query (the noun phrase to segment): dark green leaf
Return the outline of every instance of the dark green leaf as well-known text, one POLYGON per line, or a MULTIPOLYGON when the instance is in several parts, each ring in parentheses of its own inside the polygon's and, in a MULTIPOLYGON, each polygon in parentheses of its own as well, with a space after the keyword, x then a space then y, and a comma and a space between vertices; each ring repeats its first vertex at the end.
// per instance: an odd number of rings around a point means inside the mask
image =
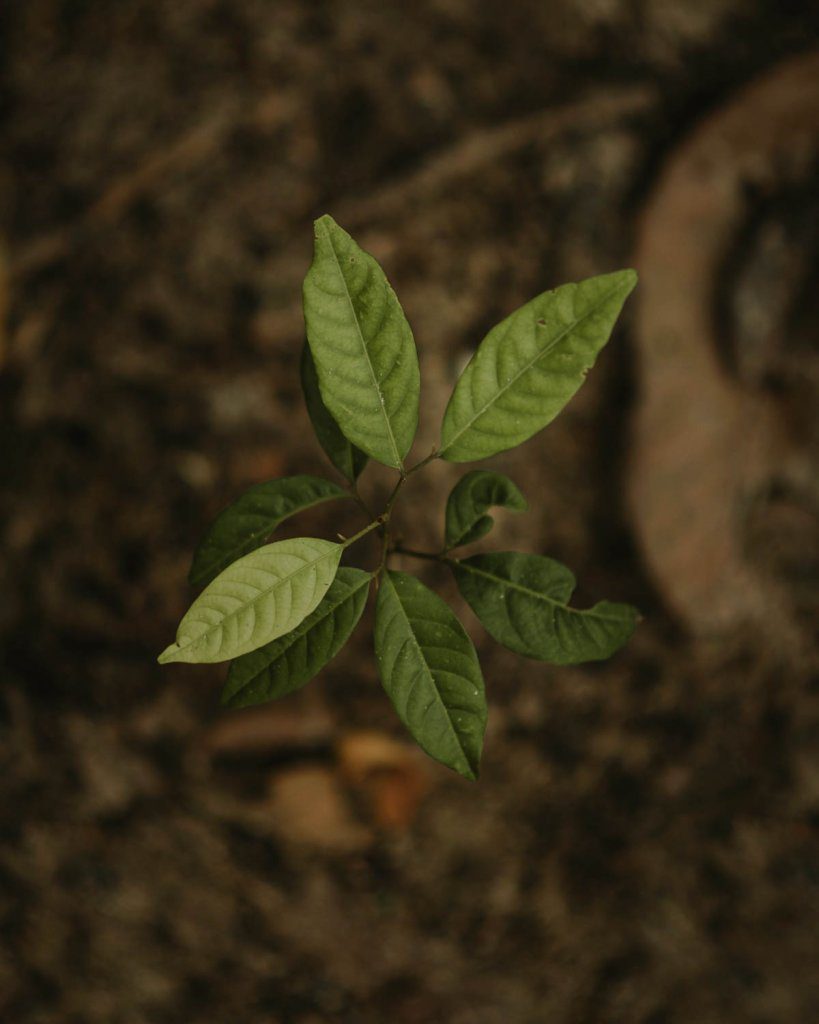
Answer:
POLYGON ((485 513, 492 507, 503 507, 516 511, 525 511, 528 507, 527 502, 515 484, 507 477, 500 473, 477 470, 468 473, 458 482, 451 492, 446 506, 445 523, 445 544, 447 550, 470 543, 487 534, 493 526, 493 518, 485 513))
POLYGON ((191 606, 179 625, 176 640, 159 657, 160 663, 173 662, 208 663, 229 660, 254 650, 295 628, 320 602, 335 577, 343 549, 342 545, 315 538, 295 538, 274 543, 255 550, 232 564, 211 582, 191 606))
POLYGON ((372 575, 357 568, 342 567, 319 605, 295 629, 264 646, 235 660, 231 664, 222 697, 222 704, 236 708, 258 704, 289 694, 306 684, 335 656, 350 636, 363 613, 372 575))
POLYGON ((607 658, 624 644, 632 634, 639 617, 633 606, 602 601, 586 611, 567 607, 575 584, 573 574, 560 563, 542 556, 506 552, 478 555, 462 560, 449 560, 459 589, 489 633, 501 644, 527 657, 559 664, 570 664, 607 658))
POLYGON ((255 485, 242 495, 219 515, 197 548, 189 574, 189 582, 195 586, 209 582, 238 558, 261 546, 283 520, 298 512, 328 500, 350 498, 349 494, 335 483, 308 475, 297 475, 255 485))
POLYGON ((332 463, 350 482, 354 482, 365 467, 368 460, 366 454, 350 443, 341 431, 324 403, 320 392, 317 373, 309 345, 305 340, 302 351, 301 364, 301 381, 308 413, 318 441, 332 463))
POLYGON ((304 281, 303 297, 307 336, 316 367, 323 402, 346 437, 369 456, 389 466, 401 469, 417 428, 420 385, 418 361, 412 333, 400 305, 379 264, 327 215, 315 221, 315 249, 313 262, 304 281))
POLYGON ((476 461, 520 444, 552 421, 581 386, 586 374, 607 341, 624 302, 638 280, 634 270, 622 270, 543 293, 507 317, 487 334, 459 379, 448 404, 443 421, 440 456, 454 462, 476 461))
POLYGON ((430 756, 470 779, 477 777, 487 713, 483 681, 476 653, 470 639, 449 607, 416 578, 400 572, 388 571, 382 577, 376 606, 375 647, 382 682, 400 717, 418 743, 430 756))

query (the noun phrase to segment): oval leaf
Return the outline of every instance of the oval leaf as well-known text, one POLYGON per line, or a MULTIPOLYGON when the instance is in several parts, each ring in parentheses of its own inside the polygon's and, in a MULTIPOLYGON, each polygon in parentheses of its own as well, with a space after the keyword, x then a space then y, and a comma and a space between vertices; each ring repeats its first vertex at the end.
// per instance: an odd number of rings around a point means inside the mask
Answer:
POLYGON ((443 421, 440 456, 455 463, 479 460, 520 444, 551 422, 579 389, 589 368, 607 341, 624 302, 636 283, 637 275, 633 270, 622 270, 543 293, 510 315, 488 333, 459 379, 448 404, 443 421))
POLYGON ((304 281, 303 296, 308 341, 314 359, 324 403, 345 436, 368 455, 389 466, 401 469, 417 428, 420 385, 418 361, 412 333, 400 305, 379 264, 327 215, 315 221, 315 248, 313 262, 304 281))
POLYGON ((447 605, 416 578, 400 572, 388 571, 383 574, 376 605, 375 648, 382 682, 399 716, 417 742, 430 756, 473 781, 477 776, 487 713, 483 681, 475 649, 460 623, 447 605))
POLYGON ((542 556, 505 552, 478 555, 462 560, 448 560, 460 591, 491 636, 506 647, 528 657, 557 664, 570 664, 607 658, 624 644, 633 632, 639 617, 635 608, 624 604, 602 602, 585 611, 567 607, 575 584, 573 574, 560 563, 542 556))
POLYGON ((343 549, 341 545, 315 538, 296 538, 264 546, 238 560, 221 573, 193 603, 179 625, 176 641, 159 656, 160 663, 173 662, 207 663, 224 661, 252 651, 295 628, 318 604, 328 589, 336 573, 343 549))
POLYGON ((300 511, 329 500, 350 498, 349 494, 335 483, 308 475, 297 475, 254 485, 218 516, 197 548, 189 574, 189 581, 193 586, 208 583, 238 558, 261 546, 283 520, 300 511))
POLYGON ((335 656, 348 639, 363 613, 372 575, 359 569, 342 566, 319 605, 295 629, 253 652, 232 661, 221 700, 224 705, 236 708, 250 706, 281 697, 298 689, 308 682, 335 656))
POLYGON ((320 392, 317 373, 309 345, 305 342, 302 349, 301 366, 301 382, 308 414, 318 441, 332 463, 351 483, 355 481, 365 467, 368 460, 366 454, 350 443, 341 431, 324 403, 320 392))
POLYGON ((448 498, 445 516, 445 545, 447 550, 470 543, 486 535, 493 527, 493 519, 485 513, 492 507, 503 507, 516 511, 525 511, 528 507, 527 502, 515 484, 503 474, 477 470, 468 473, 456 484, 448 498))

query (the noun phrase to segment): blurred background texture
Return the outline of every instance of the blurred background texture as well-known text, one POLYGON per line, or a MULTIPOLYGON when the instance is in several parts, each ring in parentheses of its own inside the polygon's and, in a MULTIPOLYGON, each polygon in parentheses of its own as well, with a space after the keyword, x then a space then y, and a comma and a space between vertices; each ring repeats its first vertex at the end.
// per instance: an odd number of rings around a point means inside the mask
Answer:
MULTIPOLYGON (((799 0, 417 0, 3 0, 0 28, 0 1021, 15 1024, 803 1024, 819 1020, 819 695, 816 636, 819 613, 819 6, 799 0), (277 705, 226 714, 217 706, 224 666, 156 666, 191 596, 185 578, 192 549, 210 518, 251 483, 296 472, 331 473, 310 433, 297 378, 303 332, 300 285, 311 256, 313 217, 328 211, 384 264, 416 333, 424 388, 418 457, 430 450, 451 385, 486 330, 527 298, 558 284, 633 264, 642 280, 598 365, 561 418, 521 449, 492 461, 520 485, 534 511, 500 519, 491 546, 550 554, 575 569, 583 602, 605 597, 637 603, 645 617, 631 644, 608 663, 559 670, 500 650, 465 612, 487 679, 491 714, 480 783, 472 786, 415 753, 378 685, 366 622, 319 680, 277 705)), ((407 487, 402 526, 419 547, 434 544, 457 466, 437 464, 407 487)), ((300 518, 288 532, 329 536, 358 522, 325 504, 300 518)), ((423 577, 463 612, 450 580, 425 566, 423 577)), ((377 500, 391 481, 375 466, 362 487, 377 500)))

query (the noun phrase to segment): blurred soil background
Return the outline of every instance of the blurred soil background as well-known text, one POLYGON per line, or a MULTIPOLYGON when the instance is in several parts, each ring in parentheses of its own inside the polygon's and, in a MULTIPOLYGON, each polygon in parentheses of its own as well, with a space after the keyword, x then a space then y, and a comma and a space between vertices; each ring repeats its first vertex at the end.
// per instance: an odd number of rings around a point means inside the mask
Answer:
MULTIPOLYGON (((0 816, 0 1019, 9 1024, 610 1024, 806 1024, 819 1019, 819 691, 817 687, 819 308, 819 9, 814 3, 734 0, 421 0, 417 3, 230 0, 6 0, 0 7, 2 78, 0 170, 0 581, 0 816), (580 600, 632 600, 646 616, 630 646, 608 663, 560 670, 503 652, 464 614, 482 659, 491 706, 481 781, 472 786, 415 754, 379 687, 366 622, 319 680, 279 704, 239 713, 218 709, 224 666, 159 668, 155 662, 192 597, 184 580, 193 546, 211 517, 251 483, 295 472, 328 473, 302 407, 296 367, 303 336, 299 286, 311 255, 311 218, 329 211, 383 262, 417 334, 424 389, 418 457, 430 450, 451 384, 487 329, 524 300, 561 282, 636 264, 643 282, 585 387, 558 421, 518 451, 492 461, 522 487, 534 510, 500 520, 485 546, 550 553, 577 571, 580 600)), ((437 464, 405 490, 405 538, 433 545, 457 466, 437 464)), ((354 510, 321 506, 287 530, 329 536, 358 524, 354 510)), ((425 567, 422 575, 463 612, 450 580, 425 567)), ((362 488, 377 500, 390 476, 371 466, 362 488)))

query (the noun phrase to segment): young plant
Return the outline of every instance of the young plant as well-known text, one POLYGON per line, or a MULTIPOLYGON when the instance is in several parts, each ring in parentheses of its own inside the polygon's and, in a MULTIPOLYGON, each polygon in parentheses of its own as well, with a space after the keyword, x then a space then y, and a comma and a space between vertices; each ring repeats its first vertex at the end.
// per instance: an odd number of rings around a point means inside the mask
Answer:
POLYGON ((380 679, 402 722, 427 754, 470 779, 477 778, 487 714, 484 684, 474 645, 448 605, 415 577, 388 567, 394 553, 435 561, 451 569, 458 588, 488 632, 500 643, 524 656, 561 665, 609 658, 633 633, 638 616, 631 606, 603 601, 584 611, 569 604, 576 581, 566 566, 541 555, 505 552, 456 557, 451 553, 484 537, 492 528, 491 507, 523 511, 528 504, 515 484, 501 473, 483 470, 467 472, 447 500, 442 547, 438 552, 417 551, 395 542, 390 531, 393 511, 405 481, 436 458, 461 463, 487 458, 524 442, 554 419, 576 392, 609 336, 637 275, 629 269, 543 292, 489 331, 458 380, 445 411, 439 447, 408 469, 405 462, 418 425, 420 377, 413 335, 396 296, 378 263, 327 215, 315 222, 315 254, 303 287, 307 339, 301 359, 301 377, 308 413, 323 450, 346 481, 346 486, 303 474, 257 484, 218 516, 196 551, 189 581, 205 588, 180 622, 175 641, 159 656, 159 662, 231 662, 221 701, 231 707, 244 707, 280 697, 302 687, 336 655, 358 623, 373 583, 377 589, 374 637, 380 679), (340 542, 308 537, 265 543, 284 519, 319 503, 347 498, 356 500, 370 520, 357 534, 340 542), (373 517, 358 493, 357 480, 370 457, 397 471, 397 481, 381 513, 373 517), (371 571, 340 565, 344 552, 373 530, 382 537, 380 563, 371 571))

